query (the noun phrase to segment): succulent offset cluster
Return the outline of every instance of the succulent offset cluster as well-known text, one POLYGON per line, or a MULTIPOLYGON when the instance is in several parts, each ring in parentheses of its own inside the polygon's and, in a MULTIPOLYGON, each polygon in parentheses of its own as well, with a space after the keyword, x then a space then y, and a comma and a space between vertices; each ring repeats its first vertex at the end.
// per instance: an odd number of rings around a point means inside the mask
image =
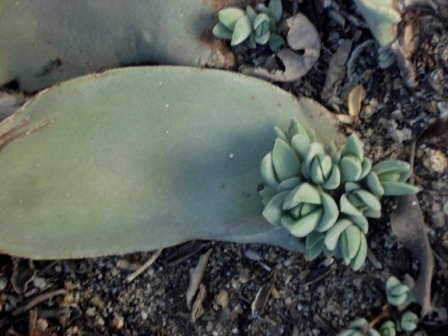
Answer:
POLYGON ((386 291, 387 299, 390 304, 398 307, 402 309, 406 308, 409 304, 417 301, 413 293, 409 287, 401 283, 397 278, 392 276, 387 280, 386 285, 386 291))
POLYGON ((285 227, 293 236, 305 239, 307 259, 312 260, 322 253, 342 258, 347 265, 351 264, 352 269, 357 270, 364 264, 367 252, 367 242, 365 236, 368 231, 367 217, 379 218, 381 214, 380 197, 386 195, 402 195, 418 192, 417 188, 404 182, 411 176, 411 167, 405 162, 393 160, 380 162, 372 167, 371 161, 364 157, 363 146, 355 134, 351 135, 344 146, 339 148, 332 144, 325 148, 317 141, 313 130, 306 129, 293 119, 285 133, 276 126, 275 131, 277 136, 273 150, 264 157, 261 164, 261 174, 267 186, 260 191, 265 207, 262 215, 273 225, 285 227))
POLYGON ((257 7, 259 13, 250 6, 246 6, 246 12, 242 9, 234 7, 225 8, 218 13, 219 22, 214 26, 213 33, 216 37, 224 39, 231 40, 231 45, 234 46, 245 42, 248 47, 254 49, 257 45, 266 45, 268 42, 271 50, 276 51, 285 43, 284 39, 278 34, 278 23, 281 19, 283 10, 281 0, 270 0, 268 7, 264 6, 257 7))
MULTIPOLYGON (((373 328, 373 325, 369 324, 364 318, 360 318, 351 323, 348 329, 338 334, 338 336, 395 336, 399 332, 405 331, 407 336, 409 333, 415 331, 419 322, 418 316, 414 313, 410 311, 405 311, 401 316, 399 320, 395 321, 387 320, 381 324, 379 331, 373 328)), ((414 294, 409 287, 403 284, 396 277, 390 277, 386 283, 386 291, 387 299, 390 305, 398 307, 398 310, 403 310, 411 303, 416 301, 414 294)), ((420 333, 418 332, 413 335, 420 335, 420 333)))

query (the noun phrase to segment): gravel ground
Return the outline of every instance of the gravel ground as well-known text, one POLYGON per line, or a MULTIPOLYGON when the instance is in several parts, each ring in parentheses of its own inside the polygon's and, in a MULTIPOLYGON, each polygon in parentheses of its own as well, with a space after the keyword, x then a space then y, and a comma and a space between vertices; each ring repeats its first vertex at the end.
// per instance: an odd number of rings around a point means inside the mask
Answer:
MULTIPOLYGON (((0 255, 0 335, 328 335, 335 335, 357 317, 364 317, 369 321, 380 315, 386 302, 383 283, 393 274, 401 279, 418 276, 419 265, 391 232, 390 217, 396 207, 396 199, 387 198, 383 203, 383 218, 372 221, 367 240, 372 253, 362 270, 354 272, 337 260, 324 259, 308 262, 299 254, 268 246, 196 241, 163 250, 149 267, 133 279, 127 278, 153 256, 155 252, 80 260, 40 261, 19 260, 0 255), (201 273, 197 266, 201 260, 204 266, 199 292, 192 300, 192 308, 186 303, 191 273, 197 276, 201 273)), ((356 84, 363 84, 365 91, 360 115, 342 126, 347 135, 356 132, 363 142, 366 153, 373 161, 398 158, 407 161, 414 155, 415 184, 423 188, 418 197, 435 257, 435 272, 432 283, 432 301, 435 311, 427 316, 420 325, 427 335, 448 335, 448 195, 447 171, 448 69, 448 25, 426 8, 417 7, 406 13, 405 18, 420 28, 420 45, 413 58, 417 85, 410 89, 396 64, 384 70, 378 67, 375 42, 370 43, 355 58, 352 50, 373 38, 351 1, 303 1, 283 0, 285 10, 288 15, 299 10, 309 18, 321 35, 322 47, 320 59, 306 76, 292 83, 278 85, 296 95, 314 98, 336 114, 347 115, 347 94, 356 84), (345 40, 351 40, 350 67, 333 87, 334 92, 324 92, 325 80, 331 58, 345 40)), ((263 58, 263 51, 255 55, 236 49, 241 65, 263 58)))

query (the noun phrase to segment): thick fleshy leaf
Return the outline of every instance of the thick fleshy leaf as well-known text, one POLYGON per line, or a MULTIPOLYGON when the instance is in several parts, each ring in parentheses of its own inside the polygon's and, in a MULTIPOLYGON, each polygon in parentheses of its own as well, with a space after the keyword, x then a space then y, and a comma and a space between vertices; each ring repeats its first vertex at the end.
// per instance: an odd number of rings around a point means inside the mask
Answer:
POLYGON ((359 270, 364 264, 367 256, 367 252, 368 248, 366 239, 364 235, 361 235, 361 240, 359 249, 357 255, 352 259, 351 264, 351 268, 355 271, 359 270))
POLYGON ((260 162, 273 146, 273 126, 286 125, 295 117, 306 127, 323 127, 319 134, 324 143, 334 140, 341 142, 337 127, 320 107, 317 121, 314 107, 320 105, 307 99, 297 100, 287 93, 264 81, 225 71, 162 66, 118 69, 99 75, 90 75, 63 83, 36 96, 30 103, 0 124, 0 136, 6 133, 18 137, 2 147, 0 154, 0 205, 1 211, 0 232, 0 252, 13 255, 39 259, 72 258, 153 250, 195 239, 264 243, 305 251, 303 243, 282 228, 274 227, 262 217, 263 205, 256 188, 261 183, 260 162), (27 134, 21 137, 13 130, 20 125, 27 134))
POLYGON ((281 221, 282 225, 294 236, 300 238, 305 237, 315 229, 320 220, 322 216, 322 209, 319 209, 299 219, 298 220, 289 216, 284 216, 281 221))
POLYGON ((398 172, 392 171, 390 172, 385 173, 378 175, 378 176, 381 182, 396 182, 400 179, 400 175, 398 172))
POLYGON ((310 176, 311 165, 314 158, 318 155, 324 155, 325 153, 324 149, 321 143, 316 142, 312 142, 309 146, 306 154, 305 157, 302 168, 302 174, 307 178, 311 177, 310 176))
POLYGON ((268 5, 273 15, 273 17, 277 23, 281 19, 283 11, 282 2, 281 0, 270 0, 269 5, 268 5))
POLYGON ((319 155, 312 160, 312 161, 309 172, 311 180, 316 184, 321 184, 325 182, 321 166, 321 161, 319 155))
POLYGON ((354 206, 350 201, 347 196, 347 194, 343 194, 340 199, 340 210, 341 212, 351 216, 363 216, 363 213, 354 206))
POLYGON ((345 229, 351 225, 352 225, 351 221, 347 219, 340 219, 334 224, 331 229, 327 231, 325 239, 325 244, 328 250, 333 251, 336 247, 341 234, 345 229))
POLYGON ((329 194, 321 193, 321 199, 322 203, 323 213, 322 217, 318 225, 315 229, 318 232, 325 232, 333 226, 337 219, 339 214, 339 210, 337 204, 333 198, 329 194))
POLYGON ((255 31, 255 35, 256 37, 260 37, 265 35, 269 33, 270 29, 269 24, 269 18, 266 14, 262 13, 258 14, 254 21, 253 26, 253 27, 255 31))
POLYGON ((322 184, 322 188, 326 189, 327 190, 332 190, 337 188, 340 184, 341 176, 339 167, 335 164, 333 164, 332 167, 331 174, 328 178, 326 182, 322 184))
POLYGON ((311 232, 306 238, 306 259, 310 261, 314 260, 317 257, 324 251, 325 246, 324 241, 325 235, 321 233, 315 232, 311 232))
POLYGON ((256 11, 254 10, 252 6, 248 5, 246 8, 246 14, 248 17, 251 23, 253 24, 254 21, 257 15, 256 11))
POLYGON ((283 46, 285 45, 285 41, 283 37, 277 34, 273 34, 271 33, 269 40, 269 46, 271 50, 271 51, 276 52, 283 46))
POLYGON ((377 211, 370 209, 363 211, 363 215, 366 217, 373 218, 381 218, 382 214, 381 211, 377 211))
POLYGON ((352 226, 347 227, 342 234, 341 250, 343 254, 344 259, 347 258, 350 260, 355 257, 359 249, 361 241, 361 236, 363 235, 359 229, 354 225, 350 225, 352 226))
POLYGON ((319 206, 314 204, 304 203, 301 209, 301 216, 305 216, 313 212, 317 209, 319 208, 319 206))
POLYGON ((358 181, 361 175, 362 171, 362 167, 360 161, 355 156, 351 155, 347 155, 342 157, 339 163, 339 165, 341 173, 341 180, 343 181, 354 182, 358 181))
POLYGON ((266 34, 259 36, 255 36, 255 42, 260 45, 264 45, 269 42, 270 36, 270 34, 269 30, 266 34))
POLYGON ((365 234, 369 233, 368 232, 369 227, 367 218, 364 216, 349 216, 349 219, 365 234))
POLYGON ((220 10, 218 13, 218 18, 221 23, 228 29, 231 31, 235 31, 236 25, 239 19, 240 19, 246 15, 245 11, 239 8, 234 7, 230 7, 220 10))
POLYGON ((237 21, 235 26, 230 44, 233 46, 237 45, 243 42, 251 35, 252 31, 252 26, 249 18, 245 15, 242 17, 237 21))
POLYGON ((414 313, 410 311, 405 311, 401 317, 400 322, 401 328, 406 332, 410 332, 414 331, 417 327, 419 320, 418 316, 414 313))
POLYGON ((377 197, 371 193, 363 189, 360 189, 353 192, 370 208, 375 211, 381 211, 381 204, 377 197))
POLYGON ((277 193, 277 191, 273 188, 268 186, 268 187, 263 188, 260 192, 259 190, 259 194, 262 198, 263 205, 266 205, 277 193))
POLYGON ((298 176, 300 172, 300 162, 297 156, 293 150, 288 143, 281 139, 277 138, 275 142, 274 148, 272 154, 272 160, 273 164, 276 174, 280 181, 294 177, 298 176))
POLYGON ((361 165, 362 167, 362 171, 360 176, 359 179, 363 179, 370 171, 372 166, 370 159, 366 158, 365 157, 362 161, 361 165))
POLYGON ((282 207, 283 207, 283 203, 288 193, 289 192, 281 192, 276 195, 270 199, 270 200, 266 205, 264 209, 262 214, 265 219, 271 224, 273 225, 280 226, 281 224, 281 219, 284 213, 282 207))
POLYGON ((344 156, 347 155, 352 155, 359 159, 360 162, 364 157, 364 152, 362 144, 358 137, 357 138, 356 134, 353 134, 348 137, 344 147, 342 155, 344 156))
POLYGON ((300 177, 294 177, 284 180, 279 184, 278 183, 277 190, 278 192, 283 191, 290 190, 298 186, 301 182, 301 181, 300 177))
POLYGON ((306 133, 304 134, 300 134, 294 135, 291 141, 291 144, 293 148, 299 156, 302 161, 304 160, 310 144, 310 140, 307 134, 306 133))
POLYGON ((384 160, 386 161, 381 161, 376 164, 372 167, 372 170, 379 175, 391 172, 394 172, 399 173, 404 175, 402 176, 407 176, 405 180, 409 177, 412 171, 410 166, 407 162, 399 160, 384 160))
POLYGON ((276 188, 278 184, 274 168, 272 161, 272 152, 269 152, 263 159, 260 167, 261 173, 262 176, 265 183, 274 188, 276 188))
POLYGON ((344 186, 345 192, 348 193, 349 193, 355 190, 361 189, 361 187, 358 183, 352 182, 346 182, 344 186))
POLYGON ((398 182, 382 182, 382 186, 384 190, 384 195, 387 196, 394 196, 405 195, 414 194, 420 191, 421 190, 417 187, 406 183, 398 182))
POLYGON ((213 35, 218 38, 226 39, 230 40, 232 37, 233 33, 234 32, 230 30, 220 22, 218 22, 215 26, 212 31, 213 35))
POLYGON ((286 210, 292 209, 301 203, 321 204, 321 200, 319 192, 315 187, 308 183, 303 183, 291 191, 290 191, 284 202, 283 209, 286 210))
POLYGON ((287 136, 283 130, 282 130, 277 126, 275 126, 274 129, 274 131, 277 137, 283 140, 288 143, 289 141, 287 136))
POLYGON ((365 179, 366 183, 371 192, 378 196, 383 196, 384 194, 384 189, 376 173, 372 171, 367 175, 367 177, 365 179))

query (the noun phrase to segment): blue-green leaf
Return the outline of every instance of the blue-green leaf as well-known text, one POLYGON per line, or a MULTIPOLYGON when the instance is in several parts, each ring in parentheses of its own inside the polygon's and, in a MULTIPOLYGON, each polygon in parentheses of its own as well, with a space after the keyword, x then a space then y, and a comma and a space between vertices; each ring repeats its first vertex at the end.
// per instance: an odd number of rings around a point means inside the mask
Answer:
POLYGON ((294 236, 300 238, 305 237, 315 229, 321 218, 322 214, 322 209, 318 209, 313 212, 305 216, 298 219, 288 216, 283 216, 281 220, 282 225, 294 236))
POLYGON ((269 5, 268 5, 270 10, 272 11, 273 19, 278 22, 279 22, 282 16, 283 10, 282 4, 281 0, 270 0, 269 5))
POLYGON ((252 26, 249 18, 245 15, 239 19, 236 23, 233 33, 231 41, 231 45, 234 46, 239 44, 243 42, 251 35, 252 31, 252 26))
POLYGON ((274 188, 276 188, 278 184, 274 168, 272 161, 272 152, 269 152, 263 159, 260 167, 260 171, 264 181, 270 186, 274 188))
POLYGON ((362 160, 364 156, 364 152, 362 144, 358 137, 357 138, 356 134, 351 134, 347 139, 345 146, 343 150, 343 156, 348 154, 357 157, 360 161, 362 160))
POLYGON ((315 187, 308 183, 303 183, 288 193, 288 195, 285 200, 283 207, 284 210, 288 210, 293 208, 300 204, 300 203, 321 204, 321 200, 319 192, 315 187))
POLYGON ((322 203, 323 213, 322 217, 318 225, 315 230, 318 232, 324 232, 331 228, 335 223, 337 219, 339 214, 339 210, 337 204, 333 198, 329 195, 325 193, 321 193, 321 199, 322 203))
POLYGON ((384 190, 384 195, 389 196, 396 196, 403 195, 414 194, 420 191, 421 190, 417 187, 406 183, 398 182, 382 182, 382 186, 384 190))
POLYGON ((297 156, 293 150, 288 143, 281 139, 277 138, 275 142, 272 156, 272 160, 276 175, 281 181, 285 179, 291 178, 299 175, 300 171, 300 162, 297 156))
POLYGON ((345 229, 351 225, 353 225, 351 221, 347 219, 340 219, 327 231, 325 239, 325 244, 328 250, 333 251, 336 247, 340 236, 345 229))
POLYGON ((238 20, 246 15, 245 11, 239 8, 231 7, 220 10, 218 13, 218 18, 221 23, 227 28, 231 31, 234 31, 235 28, 238 20))
POLYGON ((358 181, 361 175, 362 171, 361 163, 360 162, 357 157, 356 157, 352 155, 346 155, 341 158, 339 165, 341 173, 341 177, 342 181, 345 181, 354 182, 358 181))
POLYGON ((273 225, 280 226, 281 224, 281 219, 283 215, 283 211, 282 209, 283 203, 288 193, 289 192, 281 192, 276 195, 270 199, 270 200, 266 205, 264 209, 262 214, 265 219, 271 224, 273 225))
POLYGON ((373 193, 378 196, 383 196, 384 194, 384 189, 376 173, 372 171, 367 175, 367 177, 365 179, 366 182, 368 187, 372 192, 373 193))
POLYGON ((362 233, 361 237, 360 246, 355 258, 352 259, 351 264, 351 268, 355 271, 359 270, 364 264, 366 259, 368 247, 367 246, 367 242, 365 237, 362 233))
POLYGON ((226 27, 220 22, 218 22, 213 29, 212 32, 214 36, 219 38, 226 39, 230 40, 232 38, 233 32, 226 27))

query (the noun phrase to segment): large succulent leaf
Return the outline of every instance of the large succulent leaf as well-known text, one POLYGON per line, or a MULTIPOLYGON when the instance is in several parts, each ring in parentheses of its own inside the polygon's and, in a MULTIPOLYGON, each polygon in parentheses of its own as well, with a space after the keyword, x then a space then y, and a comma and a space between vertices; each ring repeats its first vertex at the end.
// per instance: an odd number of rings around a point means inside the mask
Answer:
MULTIPOLYGON (((211 33, 210 28, 216 20, 216 11, 220 5, 213 1, 193 0, 135 0, 131 1, 115 0, 78 0, 74 1, 32 0, 1 0, 0 5, 0 86, 14 80, 18 82, 20 89, 33 92, 61 81, 103 69, 111 68, 128 64, 148 63, 205 66, 230 67, 234 65, 234 56, 223 43, 218 43, 211 33)), ((246 0, 226 0, 226 6, 245 6, 246 0)))
POLYGON ((298 101, 285 92, 263 81, 229 72, 178 67, 138 67, 111 71, 100 76, 90 75, 63 83, 35 97, 33 101, 0 124, 0 136, 17 137, 4 146, 0 153, 0 206, 1 212, 0 233, 0 252, 37 259, 54 258, 72 258, 155 249, 176 244, 192 239, 211 239, 240 242, 259 242, 305 251, 303 244, 282 228, 276 228, 262 218, 263 205, 257 193, 257 187, 262 180, 259 168, 264 155, 271 149, 274 141, 273 125, 285 126, 294 117, 305 127, 315 127, 324 143, 342 141, 335 125, 319 110, 320 118, 313 117, 313 107, 320 106, 306 99, 298 101), (324 132, 319 131, 319 125, 324 127, 324 132))

